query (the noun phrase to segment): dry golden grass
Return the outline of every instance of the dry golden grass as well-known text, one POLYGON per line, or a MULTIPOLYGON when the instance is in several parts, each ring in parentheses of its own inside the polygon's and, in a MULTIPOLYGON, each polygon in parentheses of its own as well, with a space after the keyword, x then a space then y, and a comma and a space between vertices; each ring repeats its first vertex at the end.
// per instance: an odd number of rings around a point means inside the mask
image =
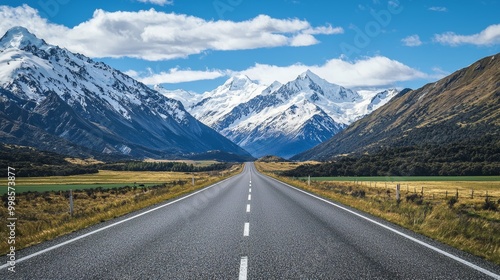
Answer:
MULTIPOLYGON (((166 172, 153 172, 154 174, 147 172, 120 172, 108 171, 89 176, 85 175, 47 179, 48 183, 53 184, 55 179, 66 182, 79 183, 88 183, 94 180, 109 182, 120 182, 133 180, 138 177, 131 175, 151 175, 150 180, 155 181, 171 182, 160 187, 135 188, 131 187, 125 188, 74 191, 74 216, 69 216, 69 208, 68 191, 37 193, 24 193, 16 195, 15 217, 17 218, 16 237, 16 250, 20 249, 108 220, 118 217, 123 215, 194 191, 215 183, 242 171, 242 166, 238 165, 231 170, 227 170, 220 173, 197 173, 194 187, 190 181, 181 185, 173 183, 174 179, 191 178, 191 174, 166 172)), ((0 220, 6 220, 8 212, 4 200, 0 209, 0 220)), ((0 242, 0 254, 7 253, 8 246, 7 242, 0 242)), ((37 184, 45 182, 46 178, 32 178, 33 182, 37 184)), ((7 227, 0 227, 0 236, 7 236, 7 227)))
POLYGON ((16 184, 20 186, 43 185, 62 185, 69 184, 73 185, 82 184, 108 184, 115 183, 134 184, 134 182, 139 183, 160 183, 169 182, 175 180, 184 180, 191 179, 194 174, 195 178, 206 176, 206 173, 193 173, 171 172, 136 171, 117 171, 101 170, 96 174, 90 174, 67 176, 34 177, 20 177, 16 179, 16 184))
MULTIPOLYGON (((431 199, 446 199, 456 195, 457 191, 460 199, 467 199, 471 201, 483 201, 487 196, 491 198, 500 198, 500 181, 422 181, 400 182, 365 182, 361 181, 356 183, 357 185, 370 188, 395 191, 397 184, 400 185, 401 194, 410 194, 412 193, 423 194, 424 198, 431 199)), ((351 183, 353 182, 340 181, 338 182, 351 183)))
POLYGON ((65 158, 66 161, 73 164, 84 165, 89 165, 100 164, 104 163, 104 162, 91 158, 84 159, 76 158, 65 158))
MULTIPOLYGON (((275 174, 275 167, 266 163, 256 163, 257 169, 280 180, 326 198, 331 199, 385 219, 389 221, 442 242, 484 258, 500 266, 500 211, 484 210, 485 198, 476 196, 472 199, 466 195, 460 196, 455 204, 450 203, 451 198, 455 193, 450 191, 449 198, 432 196, 432 188, 439 187, 435 190, 457 190, 456 182, 413 182, 417 183, 428 183, 424 188, 424 197, 418 195, 421 190, 417 188, 417 196, 411 190, 407 195, 405 186, 401 185, 401 202, 397 202, 395 198, 395 183, 385 188, 385 182, 369 187, 369 182, 357 183, 352 182, 312 181, 310 186, 306 182, 287 177, 282 177, 275 174), (406 200, 407 196, 415 200, 406 200)), ((486 188, 481 183, 493 183, 491 182, 480 182, 476 186, 467 184, 462 186, 464 191, 471 187, 486 188)), ((496 181, 489 191, 496 194, 496 181)), ((492 202, 499 207, 496 200, 492 202)))

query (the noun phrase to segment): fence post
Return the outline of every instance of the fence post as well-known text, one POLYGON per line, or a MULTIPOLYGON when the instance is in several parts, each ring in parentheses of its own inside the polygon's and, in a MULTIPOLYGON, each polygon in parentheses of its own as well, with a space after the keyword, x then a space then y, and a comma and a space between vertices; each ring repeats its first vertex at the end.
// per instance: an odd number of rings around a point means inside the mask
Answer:
POLYGON ((308 179, 308 186, 310 186, 311 182, 311 178, 309 174, 308 179))
POLYGON ((192 176, 192 186, 196 186, 195 185, 194 173, 192 176))
POLYGON ((475 190, 471 189, 471 199, 475 198, 474 197, 474 191, 475 190))
POLYGON ((456 190, 456 199, 460 198, 459 197, 458 187, 456 190))
POLYGON ((400 184, 397 184, 396 189, 396 200, 398 204, 400 201, 400 184))
POLYGON ((424 187, 421 187, 421 194, 423 198, 424 195, 424 187))
POLYGON ((70 189, 69 194, 69 205, 70 215, 72 218, 74 209, 73 194, 72 189, 70 189))

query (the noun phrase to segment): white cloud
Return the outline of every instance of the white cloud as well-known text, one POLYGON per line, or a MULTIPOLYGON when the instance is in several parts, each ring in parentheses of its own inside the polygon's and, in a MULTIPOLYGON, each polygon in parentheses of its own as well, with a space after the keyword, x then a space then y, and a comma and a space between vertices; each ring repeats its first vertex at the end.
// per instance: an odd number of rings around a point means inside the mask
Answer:
POLYGON ((154 73, 151 69, 148 69, 148 73, 144 74, 133 70, 126 71, 125 73, 131 77, 145 84, 150 85, 169 83, 177 83, 197 81, 204 80, 210 80, 225 76, 228 73, 220 70, 203 70, 205 71, 186 69, 172 68, 172 69, 158 73, 154 73))
POLYGON ((134 78, 146 84, 150 85, 166 83, 173 83, 190 82, 202 80, 208 80, 240 74, 244 74, 248 76, 253 80, 257 81, 262 84, 270 84, 276 80, 282 83, 289 82, 308 69, 330 82, 351 88, 368 88, 390 86, 394 86, 394 83, 426 78, 432 78, 438 75, 442 77, 443 73, 435 70, 436 74, 431 76, 405 65, 400 62, 381 56, 374 56, 355 61, 348 61, 341 59, 332 59, 327 61, 321 65, 306 65, 298 63, 286 66, 281 66, 257 63, 253 66, 247 69, 240 71, 236 71, 229 69, 222 70, 218 69, 197 70, 173 68, 167 71, 156 73, 149 69, 144 73, 140 73, 131 69, 125 73, 134 78))
POLYGON ((491 45, 500 44, 500 24, 497 24, 489 26, 485 29, 478 33, 471 35, 459 35, 453 32, 449 32, 441 34, 435 34, 433 39, 434 41, 444 45, 456 46, 465 44, 482 45, 491 45))
POLYGON ((344 29, 341 27, 333 27, 330 25, 326 26, 323 26, 311 28, 307 30, 306 30, 302 33, 309 34, 313 34, 311 35, 318 34, 325 34, 329 35, 334 34, 342 34, 344 33, 344 29))
POLYGON ((309 69, 330 82, 347 87, 357 88, 358 87, 376 87, 393 85, 397 82, 428 78, 427 74, 423 73, 400 62, 381 56, 376 56, 354 61, 348 61, 341 59, 334 59, 328 60, 324 65, 313 65, 295 64, 287 66, 280 66, 264 64, 256 64, 252 67, 240 72, 253 79, 265 84, 269 84, 276 80, 282 83, 285 83, 296 78, 301 73, 309 69))
POLYGON ((411 47, 418 46, 422 45, 422 43, 418 35, 413 35, 406 37, 401 40, 405 46, 409 46, 411 47))
POLYGON ((143 3, 150 3, 162 6, 167 5, 171 5, 173 4, 173 0, 136 0, 143 3))
POLYGON ((309 34, 300 34, 294 37, 293 37, 290 43, 291 46, 295 46, 296 47, 313 45, 318 43, 318 40, 313 36, 309 34))
POLYGON ((64 26, 50 23, 45 19, 40 17, 39 12, 25 4, 22 6, 14 8, 7 6, 0 6, 0 37, 9 29, 14 26, 22 25, 33 33, 38 37, 44 39, 50 43, 58 44, 59 40, 52 40, 53 38, 57 38, 57 34, 63 35, 68 33, 69 29, 64 26))
POLYGON ((320 42, 313 36, 320 34, 329 35, 342 33, 344 29, 328 25, 313 27, 308 21, 296 19, 278 19, 265 15, 260 15, 252 19, 238 22, 223 20, 207 20, 193 16, 171 13, 160 12, 153 9, 134 12, 107 12, 103 10, 96 10, 91 19, 71 28, 51 23, 40 17, 38 11, 26 5, 18 7, 0 6, 0 33, 4 33, 8 29, 21 23, 32 32, 49 43, 59 45, 72 51, 81 53, 91 57, 131 57, 155 61, 186 57, 190 55, 203 53, 208 50, 242 50, 286 46, 306 46, 316 44, 320 42))
POLYGON ((432 7, 430 7, 429 10, 433 11, 442 12, 446 12, 448 11, 446 7, 442 7, 434 6, 432 7))

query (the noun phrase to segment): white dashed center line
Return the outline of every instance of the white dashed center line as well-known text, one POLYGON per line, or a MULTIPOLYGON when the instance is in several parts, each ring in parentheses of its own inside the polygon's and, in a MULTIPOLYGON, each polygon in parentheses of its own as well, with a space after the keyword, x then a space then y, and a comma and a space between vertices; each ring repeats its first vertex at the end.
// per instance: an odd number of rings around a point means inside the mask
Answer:
POLYGON ((247 204, 246 211, 248 214, 250 212, 250 208, 251 208, 250 204, 247 204))
POLYGON ((249 190, 249 193, 253 192, 252 191, 251 187, 249 190))
POLYGON ((248 257, 244 256, 243 258, 242 256, 240 263, 239 280, 246 280, 247 278, 247 273, 248 261, 248 257))
POLYGON ((249 236, 249 224, 248 222, 244 224, 244 231, 243 235, 246 237, 247 236, 249 236))
POLYGON ((248 195, 248 199, 250 202, 251 198, 251 194, 248 195))

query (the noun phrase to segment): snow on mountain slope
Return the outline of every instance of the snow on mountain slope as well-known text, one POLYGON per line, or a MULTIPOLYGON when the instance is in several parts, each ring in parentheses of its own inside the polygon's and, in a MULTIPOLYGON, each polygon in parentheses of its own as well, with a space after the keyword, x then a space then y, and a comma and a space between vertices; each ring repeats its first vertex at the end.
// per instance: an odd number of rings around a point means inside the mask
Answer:
POLYGON ((199 102, 190 105, 188 109, 193 116, 204 123, 212 127, 220 119, 231 112, 231 110, 240 104, 247 102, 262 92, 266 87, 258 84, 251 80, 246 75, 238 75, 227 80, 225 83, 214 90, 203 94, 199 102))
POLYGON ((285 157, 289 157, 308 149, 330 138, 349 124, 374 110, 389 100, 394 95, 393 91, 377 92, 366 92, 362 95, 355 91, 328 82, 310 71, 306 71, 298 76, 295 80, 282 84, 276 82, 267 87, 255 83, 245 76, 233 77, 213 91, 199 95, 184 104, 187 110, 195 117, 213 128, 257 157, 269 154, 285 157))
MULTIPOLYGON (((5 116, 4 121, 3 132, 12 136, 11 126, 6 124, 20 121, 38 134, 43 131, 98 152, 124 154, 139 156, 169 156, 190 153, 202 153, 212 150, 219 150, 247 156, 248 154, 239 147, 191 116, 184 108, 181 102, 171 99, 101 62, 96 62, 82 55, 72 53, 56 46, 50 46, 24 28, 16 27, 9 30, 0 40, 0 89, 6 99, 5 107, 23 111, 17 116, 5 116), (84 139, 83 134, 93 140, 84 139), (22 118, 26 115, 30 115, 26 120, 22 118)), ((43 145, 35 139, 31 139, 30 145, 43 145)))

